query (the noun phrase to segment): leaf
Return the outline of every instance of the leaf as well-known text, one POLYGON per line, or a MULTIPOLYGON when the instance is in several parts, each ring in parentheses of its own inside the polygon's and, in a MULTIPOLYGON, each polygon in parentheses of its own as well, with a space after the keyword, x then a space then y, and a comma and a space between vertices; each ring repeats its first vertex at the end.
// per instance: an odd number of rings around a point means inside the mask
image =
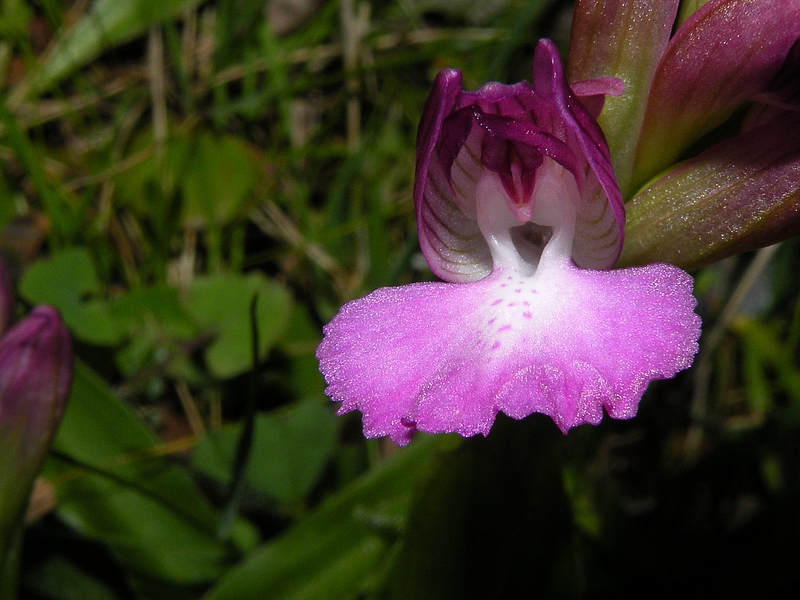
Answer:
MULTIPOLYGON (((339 420, 334 417, 331 411, 316 399, 300 403, 288 409, 256 416, 255 430, 247 478, 252 488, 281 502, 301 504, 313 487, 336 448, 339 420)), ((192 455, 192 460, 195 467, 225 483, 230 483, 232 467, 241 426, 212 433, 196 446, 192 455)))
POLYGON ((223 274, 197 278, 190 285, 185 307, 201 326, 215 335, 215 339, 206 351, 205 356, 209 369, 215 377, 224 379, 246 372, 252 368, 251 302, 257 293, 256 316, 260 346, 259 355, 263 360, 269 350, 279 339, 288 325, 292 305, 291 296, 286 288, 258 273, 245 275, 223 274))
POLYGON ((218 136, 204 131, 195 139, 188 165, 189 169, 182 183, 184 193, 183 218, 185 222, 210 222, 220 225, 227 224, 241 213, 244 202, 256 182, 257 172, 253 157, 246 143, 240 138, 232 136, 218 136))
MULTIPOLYGON (((90 62, 104 51, 130 40, 146 32, 150 26, 167 21, 198 5, 201 0, 95 0, 87 12, 70 28, 65 31, 29 82, 18 89, 24 90, 25 86, 35 94, 47 89, 90 62)), ((15 90, 15 96, 23 92, 15 90)))
POLYGON ((93 262, 87 249, 75 247, 53 252, 49 258, 38 261, 25 272, 19 287, 20 294, 32 304, 50 304, 59 310, 65 323, 75 336, 84 341, 100 345, 114 345, 120 341, 122 332, 118 324, 111 316, 104 300, 92 297, 98 295, 100 286, 93 262))
POLYGON ((46 561, 32 570, 25 579, 27 591, 36 593, 38 597, 42 597, 52 600, 115 600, 119 597, 106 586, 82 572, 79 568, 63 557, 57 556, 46 561))
POLYGON ((403 529, 413 487, 420 475, 426 471, 439 440, 434 436, 419 436, 409 446, 398 451, 396 455, 379 469, 369 473, 326 501, 310 515, 285 534, 261 548, 223 578, 207 595, 204 600, 239 600, 243 598, 279 598, 283 600, 322 600, 359 598, 369 588, 373 578, 384 562, 392 546, 393 538, 403 529))
POLYGON ((800 233, 800 135, 800 113, 787 113, 769 123, 714 146, 703 153, 679 165, 648 185, 627 204, 626 238, 620 262, 622 266, 664 261, 686 269, 694 269, 738 253, 773 244, 800 233))
POLYGON ((491 598, 580 597, 573 577, 559 579, 558 565, 568 554, 573 533, 569 502, 565 494, 556 453, 557 443, 563 438, 549 420, 538 415, 519 422, 502 417, 496 422, 489 438, 471 438, 454 450, 437 456, 414 496, 408 527, 392 578, 390 598, 403 599, 460 600, 464 598, 491 598))
POLYGON ((111 315, 128 334, 127 344, 116 353, 117 362, 124 374, 129 376, 154 363, 168 360, 167 369, 172 375, 180 375, 182 379, 191 378, 192 371, 184 358, 182 345, 200 333, 198 326, 187 313, 179 297, 177 290, 166 284, 158 284, 151 287, 130 292, 114 300, 110 307, 111 315))
POLYGON ((94 373, 81 363, 76 363, 70 400, 54 445, 55 451, 70 460, 51 459, 46 474, 56 487, 59 499, 57 511, 61 519, 83 535, 104 542, 127 571, 184 584, 209 581, 219 577, 245 547, 252 543, 252 533, 241 525, 236 537, 239 548, 221 543, 217 537, 218 517, 198 491, 185 470, 160 456, 160 450, 150 432, 108 389, 94 373))

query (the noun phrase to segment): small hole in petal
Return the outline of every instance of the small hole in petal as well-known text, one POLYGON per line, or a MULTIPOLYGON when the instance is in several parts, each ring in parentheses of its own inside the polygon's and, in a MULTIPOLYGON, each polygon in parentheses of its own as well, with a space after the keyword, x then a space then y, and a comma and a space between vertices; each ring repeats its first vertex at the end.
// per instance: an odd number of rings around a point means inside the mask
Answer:
POLYGON ((529 222, 511 229, 511 238, 514 245, 521 258, 530 264, 534 265, 538 265, 543 249, 549 241, 552 235, 552 228, 529 222))

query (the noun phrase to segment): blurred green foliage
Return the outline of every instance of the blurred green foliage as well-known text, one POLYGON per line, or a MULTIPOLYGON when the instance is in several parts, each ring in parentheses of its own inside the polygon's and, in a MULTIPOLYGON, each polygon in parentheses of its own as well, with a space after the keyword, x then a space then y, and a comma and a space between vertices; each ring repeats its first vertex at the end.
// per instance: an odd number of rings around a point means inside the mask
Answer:
POLYGON ((420 437, 405 449, 361 438, 358 415, 336 418, 313 355, 323 326, 343 303, 375 288, 431 278, 417 250, 411 198, 416 124, 434 74, 445 65, 463 69, 466 87, 527 78, 533 43, 545 34, 567 47, 570 5, 557 0, 367 2, 363 0, 97 0, 86 2, 12 0, 0 3, 0 246, 15 268, 21 300, 58 306, 76 342, 78 359, 70 404, 42 482, 41 509, 30 517, 22 550, 22 597, 42 599, 367 598, 658 597, 687 589, 764 597, 794 584, 800 537, 800 395, 797 242, 786 242, 767 262, 737 257, 697 273, 697 291, 707 331, 717 332, 692 371, 650 388, 636 420, 580 428, 563 437, 548 420, 534 416, 520 423, 501 418, 489 438, 420 437))

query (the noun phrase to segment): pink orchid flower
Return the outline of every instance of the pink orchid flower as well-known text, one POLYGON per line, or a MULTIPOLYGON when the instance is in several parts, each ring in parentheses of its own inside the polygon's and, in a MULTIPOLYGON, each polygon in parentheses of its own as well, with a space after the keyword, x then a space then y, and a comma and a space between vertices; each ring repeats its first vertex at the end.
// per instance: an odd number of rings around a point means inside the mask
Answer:
POLYGON ((328 326, 317 353, 331 399, 341 403, 340 413, 360 410, 366 437, 389 436, 395 443, 406 444, 416 431, 487 435, 499 411, 518 419, 535 412, 549 415, 564 432, 581 423, 599 423, 605 410, 612 418, 632 418, 649 381, 671 377, 692 363, 701 325, 693 311, 692 280, 686 273, 666 263, 611 271, 623 246, 625 212, 605 138, 596 121, 605 94, 622 92, 620 81, 604 78, 568 85, 556 49, 550 41, 540 41, 534 57, 533 81, 508 86, 492 83, 475 92, 461 92, 461 73, 446 69, 437 78, 425 108, 418 135, 415 198, 420 244, 432 271, 445 281, 382 289, 345 305, 328 326))

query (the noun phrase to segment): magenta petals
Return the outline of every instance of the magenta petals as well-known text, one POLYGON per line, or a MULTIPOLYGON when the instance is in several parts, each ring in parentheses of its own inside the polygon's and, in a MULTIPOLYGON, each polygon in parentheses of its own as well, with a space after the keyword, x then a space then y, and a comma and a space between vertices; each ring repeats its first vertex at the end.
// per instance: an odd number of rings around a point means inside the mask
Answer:
POLYGON ((470 284, 424 283, 380 289, 364 298, 348 303, 325 329, 325 337, 317 352, 331 399, 341 402, 340 413, 361 410, 366 437, 388 436, 397 444, 406 444, 417 430, 428 432, 456 432, 465 436, 488 433, 498 411, 519 419, 535 412, 549 415, 564 432, 581 423, 599 423, 605 410, 615 419, 633 418, 644 389, 651 380, 669 378, 690 365, 697 348, 699 318, 693 313, 692 278, 678 269, 662 263, 641 268, 601 272, 570 267, 528 279, 498 269, 486 279, 470 284))
POLYGON ((697 350, 701 322, 694 312, 691 277, 675 267, 665 264, 611 271, 622 247, 626 214, 605 139, 596 119, 604 95, 621 93, 623 82, 609 77, 568 86, 555 45, 544 39, 536 47, 532 81, 508 85, 489 83, 474 93, 461 91, 461 73, 446 69, 437 78, 422 116, 417 143, 417 167, 414 195, 421 248, 433 272, 446 281, 379 289, 366 297, 346 304, 326 327, 317 355, 330 399, 340 403, 339 413, 361 411, 366 437, 387 436, 399 445, 407 444, 417 430, 431 433, 488 434, 499 411, 518 420, 536 412, 548 415, 563 432, 583 423, 599 423, 605 412, 615 419, 633 418, 646 385, 654 379, 669 378, 690 365, 697 350))
POLYGON ((621 93, 622 82, 606 78, 581 83, 576 94, 567 83, 559 56, 551 41, 539 41, 534 58, 533 81, 507 85, 491 82, 475 92, 461 91, 461 73, 450 69, 442 71, 437 78, 424 110, 417 139, 417 167, 414 195, 421 249, 434 273, 446 281, 464 283, 481 279, 491 272, 492 260, 475 218, 474 191, 478 173, 485 169, 499 173, 510 198, 510 208, 521 215, 529 213, 533 206, 526 198, 534 184, 536 170, 548 157, 576 176, 582 193, 578 205, 577 235, 572 258, 583 268, 609 268, 619 256, 624 232, 624 209, 604 137, 591 111, 597 111, 602 93, 621 93), (515 185, 512 170, 519 168, 519 183, 515 185), (578 99, 577 93, 587 98, 588 108, 578 99))

